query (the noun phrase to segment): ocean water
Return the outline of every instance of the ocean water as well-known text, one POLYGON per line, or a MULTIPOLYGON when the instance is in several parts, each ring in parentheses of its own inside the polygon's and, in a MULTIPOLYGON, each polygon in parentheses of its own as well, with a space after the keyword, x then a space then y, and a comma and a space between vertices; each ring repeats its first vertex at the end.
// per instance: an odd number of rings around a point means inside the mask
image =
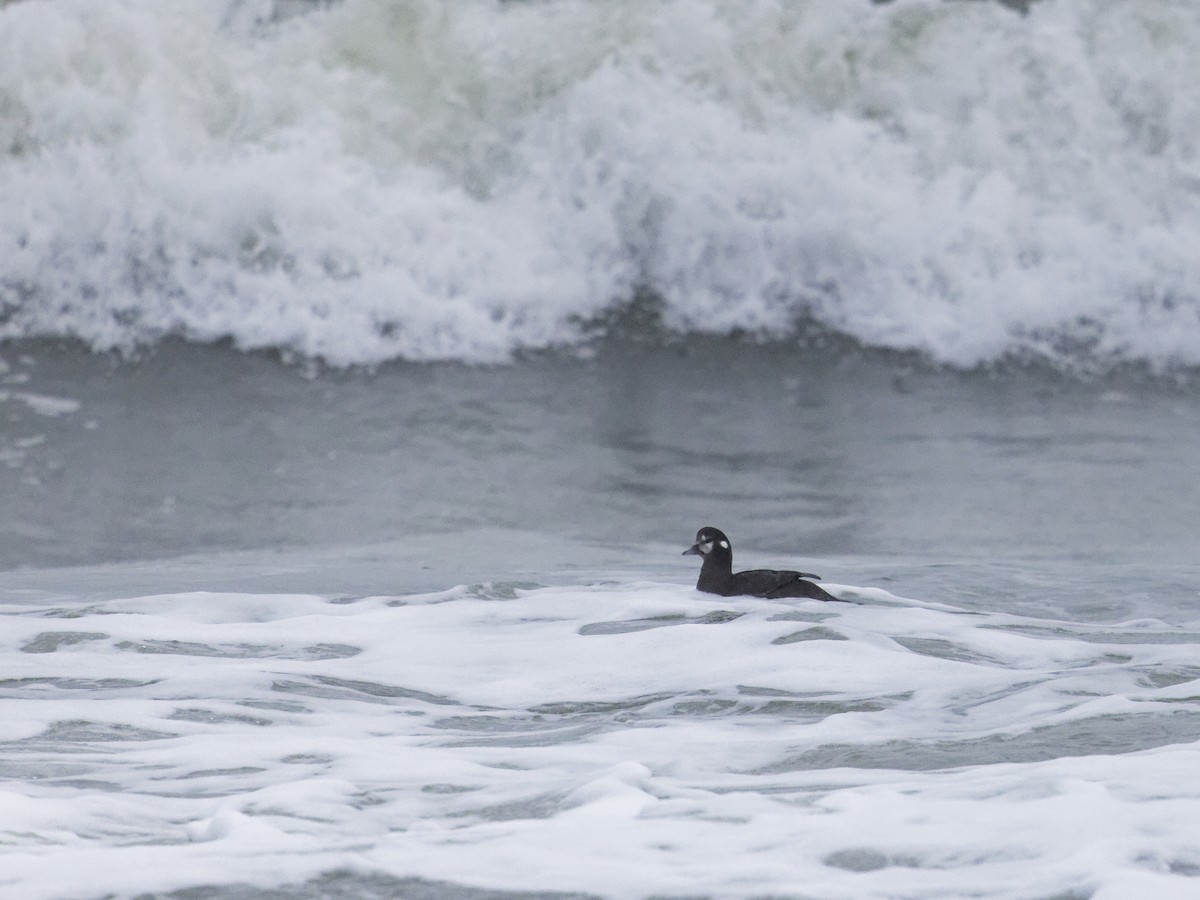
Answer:
POLYGON ((591 324, 640 291, 660 297, 665 325, 683 332, 785 334, 807 327, 965 367, 1013 356, 1092 366, 1118 360, 1163 367, 1200 364, 1196 248, 1200 240, 1200 22, 1189 0, 1045 0, 1023 15, 1000 3, 929 0, 728 3, 715 0, 502 2, 175 0, 161 3, 21 0, 4 3, 0 28, 0 337, 75 336, 96 347, 126 347, 172 335, 286 350, 344 365, 406 359, 500 361, 516 350, 579 343, 591 324))
POLYGON ((368 898, 1192 898, 1200 890, 1200 136, 1200 12, 1184 0, 985 2, 511 0, 507 2, 9 0, 0 4, 0 800, 0 895, 34 900, 368 898), (844 603, 701 595, 686 548, 702 524, 728 531, 739 566, 814 570, 844 603))

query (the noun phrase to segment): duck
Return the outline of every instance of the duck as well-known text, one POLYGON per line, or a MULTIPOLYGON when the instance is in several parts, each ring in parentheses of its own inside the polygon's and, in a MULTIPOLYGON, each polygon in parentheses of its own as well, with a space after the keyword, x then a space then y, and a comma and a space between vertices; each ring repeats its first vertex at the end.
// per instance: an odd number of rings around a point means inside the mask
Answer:
POLYGON ((733 573, 732 568, 732 545, 725 533, 711 526, 705 526, 697 532, 694 544, 681 555, 699 555, 703 560, 696 590, 727 597, 736 596, 750 596, 773 599, 784 598, 805 598, 826 601, 840 600, 809 579, 820 579, 817 575, 797 571, 757 569, 733 573))

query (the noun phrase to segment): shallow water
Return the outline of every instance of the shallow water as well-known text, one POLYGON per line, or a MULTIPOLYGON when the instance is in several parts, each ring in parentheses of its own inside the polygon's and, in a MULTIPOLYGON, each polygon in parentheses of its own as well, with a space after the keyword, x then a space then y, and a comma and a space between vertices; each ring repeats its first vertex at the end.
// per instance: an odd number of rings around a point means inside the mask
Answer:
POLYGON ((464 2, 349 0, 0 0, 0 778, 0 894, 34 900, 587 897, 992 898, 1078 900, 1195 897, 1200 873, 1200 573, 1194 516, 1200 500, 1200 168, 1200 19, 1180 0, 1002 2, 766 0, 464 2), (740 565, 815 570, 845 603, 716 598, 693 591, 697 560, 680 555, 702 524, 727 530, 740 565))
POLYGON ((591 359, 545 356, 504 367, 392 364, 373 371, 309 374, 269 357, 209 347, 166 344, 134 362, 37 344, 6 354, 2 484, 9 504, 0 559, 6 567, 84 565, 225 551, 340 550, 355 557, 379 543, 402 559, 374 591, 444 587, 423 574, 449 562, 470 580, 545 577, 627 561, 642 574, 689 573, 666 549, 686 545, 698 525, 712 522, 733 534, 738 551, 815 566, 832 555, 871 572, 934 586, 958 566, 978 567, 951 595, 960 603, 1067 598, 1082 605, 1100 584, 1141 603, 1163 593, 1168 605, 1188 593, 1170 569, 1195 562, 1192 512, 1200 503, 1200 403, 1187 385, 1115 377, 1086 384, 1048 373, 963 374, 934 370, 884 356, 692 338, 663 346, 605 344, 591 359), (1159 575, 1153 591, 1140 584, 1145 565, 1159 575), (1079 569, 1065 585, 1057 567, 1079 569), (1045 560, 1056 574, 1038 574, 1045 560))
POLYGON ((131 362, 38 342, 5 348, 2 603, 4 677, 5 883, 29 897, 530 896, 1051 897, 1187 896, 1200 865, 1195 838, 1200 624, 1190 517, 1195 507, 1197 403, 1186 385, 1126 377, 1085 384, 1045 372, 951 373, 876 354, 694 339, 663 344, 607 342, 588 359, 542 356, 501 368, 391 364, 373 371, 325 372, 227 349, 167 343, 131 362), (819 572, 847 604, 706 597, 692 590, 696 561, 679 554, 706 522, 729 530, 741 565, 787 565, 819 572))

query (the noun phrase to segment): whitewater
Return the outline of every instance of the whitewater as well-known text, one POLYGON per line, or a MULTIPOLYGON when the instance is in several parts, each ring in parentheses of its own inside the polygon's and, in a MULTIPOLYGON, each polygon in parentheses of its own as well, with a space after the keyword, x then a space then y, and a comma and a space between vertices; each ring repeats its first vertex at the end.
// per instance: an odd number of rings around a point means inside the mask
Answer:
POLYGON ((967 368, 1013 358, 1089 370, 1127 363, 1163 370, 1200 364, 1200 151, 1200 20, 1188 0, 1059 0, 1030 3, 1025 14, 996 2, 586 2, 290 2, 25 0, 0 7, 0 338, 71 336, 98 348, 129 348, 171 336, 279 349, 345 366, 395 359, 497 361, 529 348, 577 346, 635 298, 653 298, 657 319, 672 332, 788 337, 818 331, 967 368))
POLYGON ((1194 739, 1197 622, 1174 626, 1143 620, 1097 627, 907 602, 882 591, 838 588, 854 605, 698 597, 688 588, 635 583, 570 589, 492 584, 400 598, 186 593, 101 602, 5 600, 5 655, 22 663, 1 685, 21 706, 3 722, 5 767, 27 786, 4 789, 4 885, 20 897, 407 897, 582 896, 1023 897, 1188 897, 1200 865, 1194 825, 1200 806, 1200 757, 1190 745, 1162 745, 1161 728, 1194 739), (1064 739, 1090 749, 1065 759, 1051 748, 1064 739), (64 696, 73 696, 77 715, 63 720, 64 696))
POLYGON ((1200 890, 1200 454, 1200 12, 1191 0, 796 0, 461 0, 0 0, 0 896, 34 900, 501 900, 505 897, 1098 900, 1193 898, 1200 890), (695 591, 698 562, 682 553, 705 524, 729 533, 737 567, 814 571, 842 603, 713 596, 695 591))

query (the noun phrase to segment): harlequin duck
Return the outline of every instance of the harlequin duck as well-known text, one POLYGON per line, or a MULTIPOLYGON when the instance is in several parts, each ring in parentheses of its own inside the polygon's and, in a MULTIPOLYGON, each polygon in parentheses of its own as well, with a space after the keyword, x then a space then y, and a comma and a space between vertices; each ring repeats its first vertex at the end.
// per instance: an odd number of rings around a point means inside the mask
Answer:
POLYGON ((726 596, 746 595, 767 598, 807 598, 833 602, 839 599, 807 579, 817 579, 817 575, 785 570, 750 570, 736 573, 732 572, 732 547, 726 535, 718 529, 704 526, 697 534, 695 544, 682 554, 702 556, 703 562, 696 588, 703 592, 726 596))

